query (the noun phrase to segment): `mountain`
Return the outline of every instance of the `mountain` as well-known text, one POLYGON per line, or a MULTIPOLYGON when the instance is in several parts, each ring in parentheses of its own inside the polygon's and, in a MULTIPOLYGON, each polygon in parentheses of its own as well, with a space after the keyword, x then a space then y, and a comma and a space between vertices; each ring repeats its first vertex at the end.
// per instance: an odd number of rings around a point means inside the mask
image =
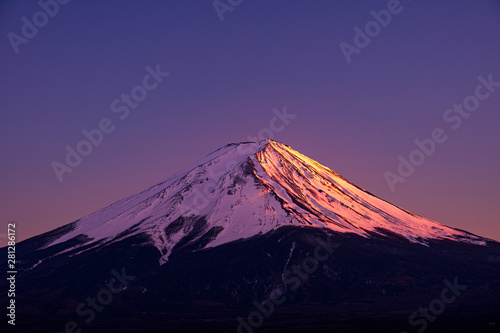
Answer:
POLYGON ((68 225, 64 233, 58 232, 42 248, 47 248, 80 237, 77 247, 92 243, 84 251, 142 233, 147 234, 153 244, 162 254, 162 263, 168 260, 168 256, 179 242, 198 243, 199 248, 213 247, 240 239, 267 233, 282 226, 309 226, 328 229, 341 233, 351 233, 367 237, 375 234, 386 235, 395 234, 416 243, 426 244, 428 239, 445 239, 483 245, 487 240, 463 231, 451 228, 407 212, 376 197, 349 182, 336 173, 285 145, 271 140, 264 140, 258 143, 230 144, 214 152, 186 171, 168 179, 136 195, 129 197, 68 225))
MULTIPOLYGON (((187 169, 145 190, 62 227, 19 243, 17 249, 19 327, 31 332, 35 328, 62 332, 70 322, 70 330, 131 332, 260 331, 328 331, 335 327, 339 332, 362 331, 365 327, 358 318, 368 319, 367 331, 426 329, 474 329, 486 332, 500 325, 498 293, 500 289, 500 246, 497 242, 423 218, 391 204, 354 185, 335 172, 285 145, 271 140, 225 145, 187 169), (438 322, 422 315, 410 323, 409 315, 439 296, 439 292, 449 283, 467 286, 467 291, 461 292, 462 308, 453 302, 438 322), (105 285, 113 280, 123 282, 119 292, 106 292, 105 285), (84 301, 93 295, 102 302, 94 307, 84 301), (451 321, 450 316, 460 313, 462 322, 451 321), (288 301, 278 304, 268 302, 284 297, 288 301), (261 301, 274 308, 260 309, 261 301), (250 317, 259 308, 260 317, 250 317), (108 305, 105 295, 112 295, 108 305)), ((1 301, 7 296, 2 287, 1 301)))

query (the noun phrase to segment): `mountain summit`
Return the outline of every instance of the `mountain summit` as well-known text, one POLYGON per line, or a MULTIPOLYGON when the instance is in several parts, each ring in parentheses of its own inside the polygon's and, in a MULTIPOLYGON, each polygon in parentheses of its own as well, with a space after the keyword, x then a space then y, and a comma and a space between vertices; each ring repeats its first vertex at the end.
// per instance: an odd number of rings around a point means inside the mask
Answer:
MULTIPOLYGON (((194 165, 138 194, 126 198, 81 219, 41 235, 23 241, 16 245, 16 312, 21 320, 15 327, 18 332, 129 332, 250 332, 259 327, 259 332, 398 332, 414 325, 424 330, 428 318, 414 311, 442 294, 442 289, 453 281, 460 289, 460 296, 432 326, 439 332, 488 332, 500 312, 500 244, 410 213, 376 197, 351 183, 328 168, 285 145, 271 140, 225 145, 194 165), (124 289, 114 289, 118 279, 124 289)), ((9 280, 0 282, 0 290, 9 291, 9 280)), ((7 294, 0 292, 0 303, 8 304, 7 294)), ((433 308, 435 315, 444 308, 433 308)), ((8 264, 6 255, 1 263, 8 264)))
POLYGON ((335 172, 284 144, 267 139, 259 142, 247 142, 227 145, 210 154, 184 172, 179 173, 140 193, 122 200, 68 225, 66 232, 60 233, 44 246, 45 248, 77 238, 81 241, 77 246, 85 246, 85 251, 106 243, 115 242, 127 237, 143 233, 147 234, 151 242, 162 254, 161 262, 165 263, 176 245, 196 244, 196 248, 212 247, 269 232, 283 226, 305 226, 329 229, 338 233, 351 233, 366 237, 377 235, 406 238, 411 242, 426 245, 429 239, 443 239, 485 245, 485 239, 466 232, 443 225, 416 215, 380 199, 348 181, 335 172))

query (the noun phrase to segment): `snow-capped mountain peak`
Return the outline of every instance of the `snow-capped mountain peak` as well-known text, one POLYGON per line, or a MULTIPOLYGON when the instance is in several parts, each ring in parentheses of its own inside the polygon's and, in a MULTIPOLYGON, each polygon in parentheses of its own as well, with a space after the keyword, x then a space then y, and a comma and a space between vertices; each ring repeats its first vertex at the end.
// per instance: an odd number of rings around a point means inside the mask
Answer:
POLYGON ((69 231, 60 235, 44 247, 53 246, 83 235, 85 240, 75 247, 93 244, 97 246, 139 234, 146 234, 162 255, 162 262, 166 261, 174 248, 196 243, 196 248, 213 247, 240 239, 266 233, 283 226, 305 226, 328 229, 340 233, 352 233, 367 237, 375 235, 398 235, 407 239, 411 242, 425 244, 428 239, 443 239, 484 245, 485 239, 457 229, 451 228, 408 212, 374 196, 349 182, 328 168, 283 144, 267 139, 259 142, 247 142, 227 145, 215 151, 184 171, 177 174, 142 192, 119 201, 71 224, 69 231))

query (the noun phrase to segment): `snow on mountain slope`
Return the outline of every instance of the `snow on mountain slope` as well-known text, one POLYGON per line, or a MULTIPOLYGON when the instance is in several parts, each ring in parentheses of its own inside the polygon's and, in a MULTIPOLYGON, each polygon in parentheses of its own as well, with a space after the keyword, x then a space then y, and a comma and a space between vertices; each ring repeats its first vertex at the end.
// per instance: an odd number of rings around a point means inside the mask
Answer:
POLYGON ((142 192, 117 202, 75 222, 72 229, 44 247, 61 243, 80 235, 86 235, 89 239, 80 245, 96 242, 112 242, 141 233, 147 233, 153 243, 163 255, 162 262, 166 261, 175 245, 181 242, 188 243, 203 240, 202 247, 212 247, 236 240, 268 232, 284 225, 311 226, 330 229, 336 232, 357 234, 368 238, 375 233, 396 233, 412 242, 426 244, 427 239, 446 239, 484 245, 484 239, 460 230, 454 229, 410 213, 378 198, 349 182, 336 173, 285 145, 271 140, 264 140, 257 143, 230 144, 212 153, 193 166, 142 192))

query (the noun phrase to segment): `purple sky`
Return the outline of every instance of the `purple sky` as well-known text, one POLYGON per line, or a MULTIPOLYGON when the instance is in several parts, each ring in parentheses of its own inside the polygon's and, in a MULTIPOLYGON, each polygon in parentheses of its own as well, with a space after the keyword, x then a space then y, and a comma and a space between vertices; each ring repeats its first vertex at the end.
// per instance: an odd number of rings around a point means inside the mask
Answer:
POLYGON ((18 45, 17 55, 8 37, 10 32, 22 36, 23 16, 33 23, 33 15, 41 10, 36 1, 1 1, 0 6, 1 70, 0 173, 0 235, 6 233, 8 221, 17 221, 18 241, 66 224, 152 185, 190 165, 226 143, 246 141, 270 125, 274 108, 297 115, 282 131, 274 133, 274 139, 287 144, 336 171, 355 184, 392 203, 436 221, 500 241, 500 130, 500 87, 490 93, 456 130, 442 118, 445 111, 474 94, 481 75, 500 82, 500 2, 491 0, 448 1, 402 0, 391 21, 347 62, 339 46, 342 41, 354 45, 355 28, 374 20, 369 11, 386 9, 390 1, 243 1, 220 19, 210 0, 188 1, 69 1, 33 37, 18 45), (70 173, 65 173, 60 183, 51 166, 52 161, 65 162, 67 144, 74 149, 84 137, 81 131, 95 129, 103 118, 110 118, 115 129, 70 173), (414 140, 428 139, 435 128, 442 128, 447 136, 404 183, 398 183, 392 192, 384 176, 385 171, 397 172, 399 154, 407 158, 416 147, 414 140), (170 73, 122 121, 111 109, 112 102, 142 83, 148 67, 170 73))

